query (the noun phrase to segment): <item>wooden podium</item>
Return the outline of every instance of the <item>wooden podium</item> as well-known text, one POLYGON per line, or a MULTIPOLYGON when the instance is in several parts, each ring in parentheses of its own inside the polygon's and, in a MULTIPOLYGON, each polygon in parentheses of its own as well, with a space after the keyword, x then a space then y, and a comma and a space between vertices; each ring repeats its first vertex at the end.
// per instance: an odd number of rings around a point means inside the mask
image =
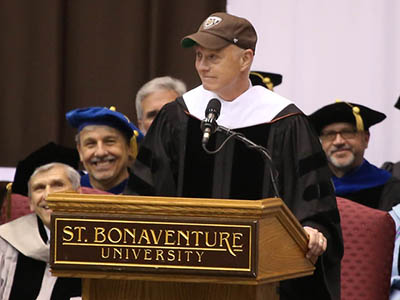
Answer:
POLYGON ((308 241, 305 231, 280 198, 272 198, 255 201, 239 200, 178 198, 58 193, 49 195, 48 204, 53 211, 51 234, 51 269, 54 276, 83 278, 82 295, 83 300, 113 299, 118 300, 130 299, 151 300, 156 299, 187 300, 208 299, 279 299, 278 288, 280 280, 311 275, 315 267, 305 256, 308 241))

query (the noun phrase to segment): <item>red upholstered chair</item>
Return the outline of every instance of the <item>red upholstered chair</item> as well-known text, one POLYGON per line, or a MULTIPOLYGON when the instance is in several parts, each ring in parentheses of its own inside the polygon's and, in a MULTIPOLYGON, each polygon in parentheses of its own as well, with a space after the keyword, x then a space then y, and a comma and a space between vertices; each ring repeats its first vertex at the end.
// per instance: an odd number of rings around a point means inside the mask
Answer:
POLYGON ((390 283, 395 235, 395 224, 392 218, 387 212, 374 209, 359 204, 349 200, 337 197, 337 203, 341 218, 341 222, 344 244, 344 256, 342 260, 341 271, 341 300, 370 300, 389 299, 390 283))
MULTIPOLYGON (((0 220, 0 224, 2 224, 13 220, 17 218, 31 213, 28 197, 18 194, 12 193, 11 196, 6 197, 1 208, 0 220)), ((96 189, 85 187, 81 187, 81 192, 84 194, 110 194, 110 193, 96 189)))
POLYGON ((28 197, 18 194, 11 194, 6 197, 1 208, 0 220, 0 224, 2 224, 13 220, 17 218, 28 214, 31 213, 28 197))
POLYGON ((84 194, 105 194, 114 195, 110 193, 105 191, 93 188, 85 187, 82 186, 81 189, 81 193, 84 194))

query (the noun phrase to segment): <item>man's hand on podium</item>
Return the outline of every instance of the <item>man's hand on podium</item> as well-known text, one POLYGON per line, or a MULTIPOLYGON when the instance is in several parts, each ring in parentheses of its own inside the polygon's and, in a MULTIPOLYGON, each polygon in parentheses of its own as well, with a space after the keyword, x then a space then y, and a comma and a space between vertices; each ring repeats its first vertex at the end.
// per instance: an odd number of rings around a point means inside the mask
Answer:
POLYGON ((317 230, 311 227, 305 226, 304 229, 307 233, 309 237, 309 241, 308 246, 309 251, 306 254, 306 258, 310 259, 310 261, 314 264, 316 263, 319 256, 323 254, 326 250, 327 246, 327 240, 323 234, 317 230))

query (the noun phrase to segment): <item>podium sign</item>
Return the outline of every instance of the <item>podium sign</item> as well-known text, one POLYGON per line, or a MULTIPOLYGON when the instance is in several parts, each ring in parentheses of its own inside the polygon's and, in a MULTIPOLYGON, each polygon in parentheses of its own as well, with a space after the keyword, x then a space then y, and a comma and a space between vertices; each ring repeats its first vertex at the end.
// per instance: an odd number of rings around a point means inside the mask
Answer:
POLYGON ((84 300, 134 299, 147 300, 163 299, 167 300, 268 299, 279 300, 278 287, 281 280, 311 275, 315 268, 306 257, 308 238, 302 227, 280 198, 253 200, 206 199, 109 195, 94 195, 71 193, 58 193, 47 196, 48 206, 53 210, 51 226, 50 265, 54 276, 83 278, 82 295, 84 300))
POLYGON ((152 218, 126 217, 122 219, 122 215, 110 216, 102 218, 85 216, 73 217, 63 217, 57 213, 53 216, 54 228, 53 235, 55 243, 52 269, 57 270, 58 266, 85 269, 91 269, 99 267, 103 270, 129 271, 160 272, 167 269, 169 273, 192 272, 199 274, 218 274, 246 276, 256 277, 255 263, 254 265, 256 242, 255 235, 257 222, 234 222, 227 220, 222 220, 210 222, 202 219, 194 220, 170 219, 162 221, 152 218))

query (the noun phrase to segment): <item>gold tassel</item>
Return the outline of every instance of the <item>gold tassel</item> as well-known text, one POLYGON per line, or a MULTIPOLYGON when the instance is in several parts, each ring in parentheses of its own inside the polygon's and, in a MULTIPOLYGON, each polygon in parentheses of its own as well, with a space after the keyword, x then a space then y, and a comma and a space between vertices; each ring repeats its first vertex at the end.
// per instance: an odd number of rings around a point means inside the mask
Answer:
POLYGON ((273 91, 274 84, 273 83, 269 77, 265 77, 260 74, 261 73, 255 72, 250 72, 251 75, 254 75, 260 78, 265 85, 266 85, 269 90, 273 91))
MULTIPOLYGON (((354 106, 347 102, 343 102, 346 103, 352 110, 352 112, 354 116, 356 123, 357 132, 358 131, 364 131, 364 125, 363 120, 360 113, 360 108, 356 106, 354 106)), ((337 99, 336 102, 337 103, 342 102, 341 100, 337 99)))
POLYGON ((364 131, 364 126, 362 118, 360 114, 360 110, 359 107, 355 106, 353 106, 352 109, 353 114, 356 120, 356 123, 357 131, 364 131))
POLYGON ((130 141, 130 148, 131 154, 134 160, 135 159, 136 159, 138 152, 138 148, 137 137, 139 134, 139 132, 135 130, 134 129, 134 133, 130 141))
POLYGON ((12 202, 11 204, 12 196, 11 198, 12 190, 12 182, 11 182, 6 185, 6 201, 7 205, 6 216, 6 221, 8 221, 11 217, 11 210, 12 202))

